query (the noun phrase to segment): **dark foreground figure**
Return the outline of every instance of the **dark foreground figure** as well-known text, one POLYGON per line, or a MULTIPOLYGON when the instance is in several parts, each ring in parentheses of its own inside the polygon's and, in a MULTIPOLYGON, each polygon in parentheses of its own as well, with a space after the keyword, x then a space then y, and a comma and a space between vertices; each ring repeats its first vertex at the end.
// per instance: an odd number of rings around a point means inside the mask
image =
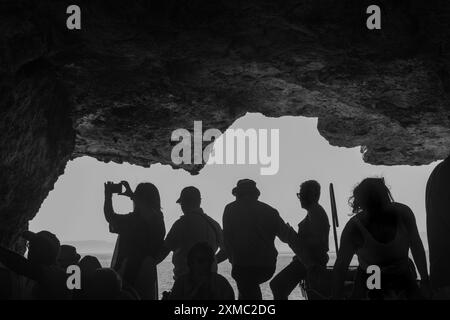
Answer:
POLYGON ((211 271, 212 267, 215 262, 215 255, 213 250, 208 244, 203 242, 204 243, 198 243, 192 247, 187 256, 187 263, 189 267, 189 273, 182 276, 176 280, 169 299, 176 300, 234 300, 234 293, 233 289, 227 280, 216 272, 211 271))
POLYGON ((43 231, 36 233, 28 231, 21 235, 28 241, 28 259, 7 249, 0 247, 0 264, 4 265, 8 270, 3 269, 4 277, 0 279, 1 287, 6 297, 18 297, 22 299, 56 300, 67 299, 71 298, 71 294, 66 285, 67 276, 65 270, 57 264, 57 260, 60 250, 60 243, 57 237, 53 234, 47 231, 43 231))
POLYGON ((323 272, 329 259, 328 254, 329 233, 330 227, 327 215, 324 209, 318 202, 320 198, 320 186, 318 182, 311 180, 303 183, 300 187, 300 191, 297 195, 303 208, 307 210, 307 216, 299 223, 297 237, 289 243, 295 254, 291 263, 272 279, 270 286, 275 300, 287 300, 289 295, 301 281, 307 278, 308 273, 315 272, 319 270, 323 272))
POLYGON ((133 193, 127 182, 123 181, 120 185, 116 185, 110 182, 105 184, 105 198, 104 211, 105 217, 110 226, 111 232, 117 233, 119 236, 117 241, 116 248, 111 265, 122 277, 125 284, 132 286, 138 291, 142 299, 157 299, 157 278, 156 261, 163 244, 165 233, 165 228, 158 189, 152 183, 142 183, 137 186, 133 193), (121 195, 127 196, 132 199, 134 208, 131 213, 124 215, 119 215, 114 212, 112 202, 112 195, 115 193, 121 195), (126 188, 122 193, 122 187, 126 188))
POLYGON ((358 299, 417 299, 430 297, 430 290, 425 251, 418 231, 414 215, 408 206, 393 202, 392 197, 382 178, 366 178, 354 189, 352 201, 353 210, 356 215, 348 222, 343 231, 341 238, 341 243, 334 269, 333 299, 341 299, 346 271, 354 254, 358 257, 359 266, 355 282, 353 298, 358 299), (366 282, 368 277, 367 268, 372 265, 380 266, 382 285, 380 290, 367 290, 366 282), (417 285, 414 263, 407 257, 410 249, 421 278, 421 287, 417 285))
POLYGON ((270 280, 275 271, 278 252, 275 247, 274 241, 277 236, 285 243, 289 242, 289 237, 295 236, 295 232, 284 223, 276 209, 258 200, 260 193, 254 181, 247 179, 239 180, 232 192, 237 199, 225 207, 223 219, 225 249, 232 267, 232 276, 235 280, 239 291, 239 300, 261 300, 262 296, 260 288, 260 284, 270 280))
MULTIPOLYGON (((162 262, 172 250, 173 253, 172 260, 174 267, 174 280, 189 273, 190 269, 188 263, 188 255, 191 249, 198 243, 206 243, 212 249, 214 253, 223 246, 223 239, 222 230, 219 224, 205 213, 201 207, 201 194, 199 190, 191 185, 183 189, 177 202, 180 204, 183 214, 173 225, 168 233, 161 251, 158 258, 158 262, 162 262)), ((211 271, 217 272, 217 264, 214 259, 211 263, 211 271)))
POLYGON ((450 218, 450 157, 437 166, 433 171, 427 183, 426 196, 427 228, 427 233, 429 245, 430 271, 430 279, 433 290, 437 299, 450 299, 450 218))

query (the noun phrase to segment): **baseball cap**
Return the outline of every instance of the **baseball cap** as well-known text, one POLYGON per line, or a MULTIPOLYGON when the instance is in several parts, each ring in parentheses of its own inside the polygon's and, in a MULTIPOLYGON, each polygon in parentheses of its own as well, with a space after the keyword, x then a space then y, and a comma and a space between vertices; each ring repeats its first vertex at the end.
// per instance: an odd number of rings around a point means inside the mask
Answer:
POLYGON ((200 192, 196 187, 192 186, 187 186, 189 187, 186 187, 182 190, 179 199, 175 202, 179 203, 186 202, 192 202, 199 201, 201 200, 201 196, 200 192))

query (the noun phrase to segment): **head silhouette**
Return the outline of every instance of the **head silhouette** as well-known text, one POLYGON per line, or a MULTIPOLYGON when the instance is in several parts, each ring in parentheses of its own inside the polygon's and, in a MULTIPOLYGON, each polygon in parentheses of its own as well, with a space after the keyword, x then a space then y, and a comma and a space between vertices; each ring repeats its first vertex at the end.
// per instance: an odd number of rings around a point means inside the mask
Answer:
POLYGON ((205 242, 201 242, 194 245, 190 250, 187 257, 187 263, 189 267, 191 274, 198 275, 206 275, 210 273, 214 262, 215 257, 213 249, 209 245, 209 244, 205 242))
POLYGON ((101 269, 102 267, 99 261, 96 257, 87 255, 82 258, 79 262, 78 265, 81 271, 81 291, 75 293, 77 298, 86 299, 87 297, 87 292, 89 291, 89 287, 91 280, 97 269, 101 269))
POLYGON ((307 181, 306 181, 301 184, 299 193, 297 195, 300 201, 302 207, 306 209, 310 208, 312 205, 317 204, 320 198, 320 194, 321 190, 320 184, 317 181, 313 180, 309 180, 307 181))
POLYGON ((28 260, 34 263, 45 265, 53 265, 57 263, 57 259, 59 255, 60 249, 60 242, 56 236, 52 233, 48 231, 41 231, 37 233, 27 231, 23 233, 23 237, 28 241, 28 260))
POLYGON ((353 191, 353 195, 350 199, 350 204, 352 207, 354 213, 366 212, 370 214, 379 213, 385 211, 383 209, 393 201, 392 195, 387 187, 383 178, 365 178, 360 184, 355 187, 353 191))
POLYGON ((160 196, 159 192, 157 188, 154 184, 150 183, 140 183, 136 188, 133 195, 134 211, 141 214, 145 214, 152 210, 160 210, 161 206, 160 196))
POLYGON ((201 204, 201 196, 200 192, 196 187, 192 186, 189 186, 184 188, 181 192, 179 199, 177 201, 181 206, 182 210, 185 214, 189 214, 192 210, 199 209, 201 204))
POLYGON ((250 179, 242 179, 237 182, 237 183, 236 187, 232 189, 232 193, 236 198, 236 199, 240 201, 243 200, 256 200, 260 197, 260 192, 256 186, 256 182, 250 179))
POLYGON ((101 264, 97 258, 93 256, 89 255, 85 256, 80 260, 78 264, 81 270, 82 274, 91 274, 96 270, 102 268, 101 264))
POLYGON ((78 264, 80 257, 80 256, 77 252, 75 247, 70 245, 61 245, 59 254, 58 259, 58 265, 65 269, 69 266, 78 264))
POLYGON ((121 293, 122 288, 122 284, 121 280, 119 276, 113 269, 107 268, 101 268, 95 270, 91 275, 89 279, 89 283, 87 289, 87 297, 91 300, 114 300, 119 298, 121 293))

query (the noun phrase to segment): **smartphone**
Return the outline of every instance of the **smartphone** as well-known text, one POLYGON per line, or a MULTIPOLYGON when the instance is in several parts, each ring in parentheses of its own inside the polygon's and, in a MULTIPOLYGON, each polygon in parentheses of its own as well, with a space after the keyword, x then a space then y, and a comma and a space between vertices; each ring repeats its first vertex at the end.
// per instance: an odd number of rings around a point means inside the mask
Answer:
POLYGON ((123 184, 121 183, 114 183, 111 188, 113 193, 120 194, 122 193, 123 189, 123 184))

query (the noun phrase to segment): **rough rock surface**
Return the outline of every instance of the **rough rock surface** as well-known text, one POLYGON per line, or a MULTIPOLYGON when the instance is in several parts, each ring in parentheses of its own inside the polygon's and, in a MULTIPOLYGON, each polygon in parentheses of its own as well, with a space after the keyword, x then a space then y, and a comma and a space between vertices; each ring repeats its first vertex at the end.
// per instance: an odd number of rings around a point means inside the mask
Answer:
MULTIPOLYGON (((28 220, 32 218, 70 158, 88 155, 103 161, 128 162, 144 166, 157 162, 170 164, 171 132, 177 128, 193 129, 193 120, 203 120, 203 127, 224 129, 246 112, 260 112, 268 116, 299 115, 319 118, 318 130, 331 144, 348 147, 361 146, 365 161, 375 164, 424 164, 447 157, 450 146, 450 78, 449 3, 441 0, 378 1, 382 8, 382 31, 370 31, 365 27, 366 7, 372 2, 363 0, 335 1, 330 0, 238 1, 202 0, 154 1, 77 1, 82 10, 82 30, 69 31, 66 27, 68 1, 3 0, 0 4, 0 178, 0 242, 10 245, 16 240, 17 231, 25 228, 28 220)), ((194 174, 200 167, 185 166, 194 174)))

